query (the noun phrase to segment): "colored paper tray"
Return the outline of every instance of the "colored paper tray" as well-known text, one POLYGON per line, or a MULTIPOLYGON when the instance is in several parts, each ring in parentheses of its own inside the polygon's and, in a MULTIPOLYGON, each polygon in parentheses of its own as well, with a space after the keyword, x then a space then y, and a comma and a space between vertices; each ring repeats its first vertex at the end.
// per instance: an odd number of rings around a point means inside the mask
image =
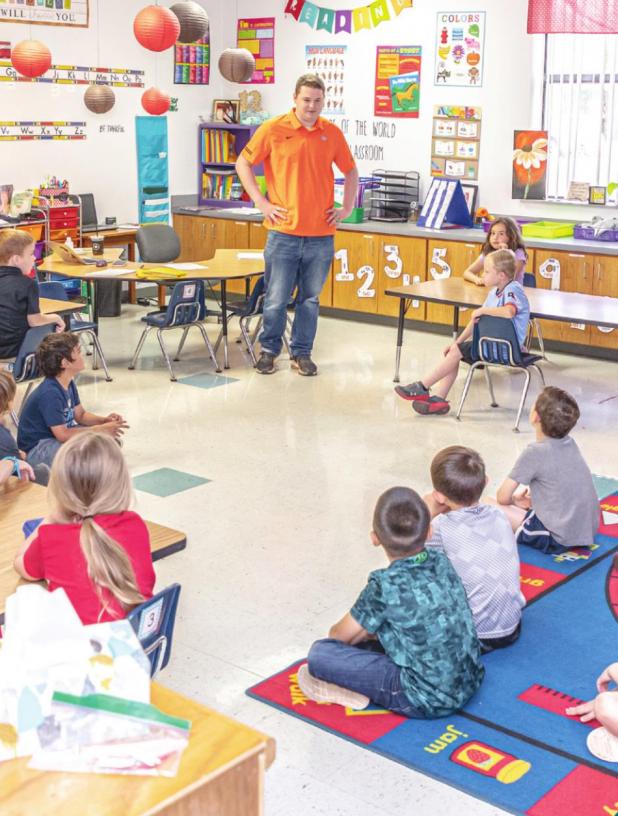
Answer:
POLYGON ((525 237, 550 238, 556 238, 573 236, 575 222, 571 223, 546 221, 538 221, 522 225, 522 235, 525 237))

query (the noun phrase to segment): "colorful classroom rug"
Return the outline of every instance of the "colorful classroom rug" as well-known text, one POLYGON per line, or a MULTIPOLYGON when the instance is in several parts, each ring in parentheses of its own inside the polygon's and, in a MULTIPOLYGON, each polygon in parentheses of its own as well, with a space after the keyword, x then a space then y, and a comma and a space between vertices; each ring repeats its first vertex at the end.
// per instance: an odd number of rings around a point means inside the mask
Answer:
POLYGON ((594 477, 603 519, 593 548, 552 556, 521 547, 522 590, 527 599, 521 638, 511 647, 485 655, 486 677, 481 689, 460 713, 438 720, 410 720, 374 707, 359 712, 328 704, 317 704, 305 698, 296 683, 296 672, 303 659, 247 691, 248 695, 510 812, 532 816, 618 816, 618 766, 595 759, 586 749, 586 736, 597 723, 584 724, 563 714, 565 707, 594 696, 596 676, 610 663, 618 660, 618 555, 618 481, 594 477))

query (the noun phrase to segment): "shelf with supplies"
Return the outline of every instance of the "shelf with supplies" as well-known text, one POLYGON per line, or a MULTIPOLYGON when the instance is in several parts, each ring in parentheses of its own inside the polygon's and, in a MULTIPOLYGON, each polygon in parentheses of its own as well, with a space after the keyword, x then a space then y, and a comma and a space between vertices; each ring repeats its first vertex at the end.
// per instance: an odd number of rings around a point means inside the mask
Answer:
MULTIPOLYGON (((252 207, 252 201, 243 199, 243 189, 235 170, 235 162, 257 128, 256 126, 221 122, 208 122, 199 124, 198 133, 198 201, 200 205, 215 204, 220 207, 252 207)), ((259 176, 262 172, 262 166, 256 166, 253 171, 259 176)))

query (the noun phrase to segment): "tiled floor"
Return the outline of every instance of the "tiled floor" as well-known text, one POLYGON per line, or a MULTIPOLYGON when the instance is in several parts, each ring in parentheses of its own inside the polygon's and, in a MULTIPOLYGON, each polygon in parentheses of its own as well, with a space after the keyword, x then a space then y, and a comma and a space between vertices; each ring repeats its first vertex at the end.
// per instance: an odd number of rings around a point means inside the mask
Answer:
MULTIPOLYGON (((463 443, 479 449, 487 462, 490 492, 496 489, 520 451, 534 438, 525 420, 520 435, 511 432, 522 378, 506 371, 494 376, 500 409, 490 409, 482 376, 473 385, 461 424, 452 417, 419 417, 392 392, 395 329, 321 318, 315 357, 321 369, 317 378, 299 378, 282 356, 275 376, 256 375, 237 344, 231 343, 232 380, 212 389, 171 383, 156 344, 146 349, 136 372, 125 369, 141 329, 139 307, 124 307, 123 318, 102 320, 102 340, 115 382, 84 372, 79 383, 83 404, 97 411, 120 411, 131 424, 123 447, 133 475, 169 468, 213 481, 164 497, 139 491, 137 508, 145 517, 187 531, 188 549, 156 563, 159 586, 178 580, 183 585, 172 660, 161 681, 276 738, 278 757, 266 777, 267 816, 404 816, 457 812, 459 816, 489 816, 501 811, 282 714, 245 696, 244 689, 306 653, 309 644, 350 608, 369 571, 384 564, 368 537, 375 498, 387 487, 401 483, 425 492, 429 487, 428 465, 434 453, 445 445, 463 443)), ((547 382, 568 388, 580 402, 582 417, 575 435, 594 472, 609 477, 618 475, 615 440, 616 393, 616 364, 553 354, 545 367, 547 382)), ((416 379, 444 348, 445 337, 408 331, 401 370, 404 380, 416 379)), ((199 377, 198 385, 213 376, 200 339, 189 337, 176 376, 199 377)), ((460 394, 461 378, 453 393, 460 394)))

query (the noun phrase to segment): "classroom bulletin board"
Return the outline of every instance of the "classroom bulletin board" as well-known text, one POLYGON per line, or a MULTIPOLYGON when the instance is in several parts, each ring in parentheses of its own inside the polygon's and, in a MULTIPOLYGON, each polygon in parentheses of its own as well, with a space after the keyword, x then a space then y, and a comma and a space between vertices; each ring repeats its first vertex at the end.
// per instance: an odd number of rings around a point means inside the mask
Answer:
POLYGON ((432 151, 430 172, 432 176, 474 181, 478 179, 478 166, 480 151, 481 121, 481 108, 462 106, 435 106, 432 127, 432 151))

